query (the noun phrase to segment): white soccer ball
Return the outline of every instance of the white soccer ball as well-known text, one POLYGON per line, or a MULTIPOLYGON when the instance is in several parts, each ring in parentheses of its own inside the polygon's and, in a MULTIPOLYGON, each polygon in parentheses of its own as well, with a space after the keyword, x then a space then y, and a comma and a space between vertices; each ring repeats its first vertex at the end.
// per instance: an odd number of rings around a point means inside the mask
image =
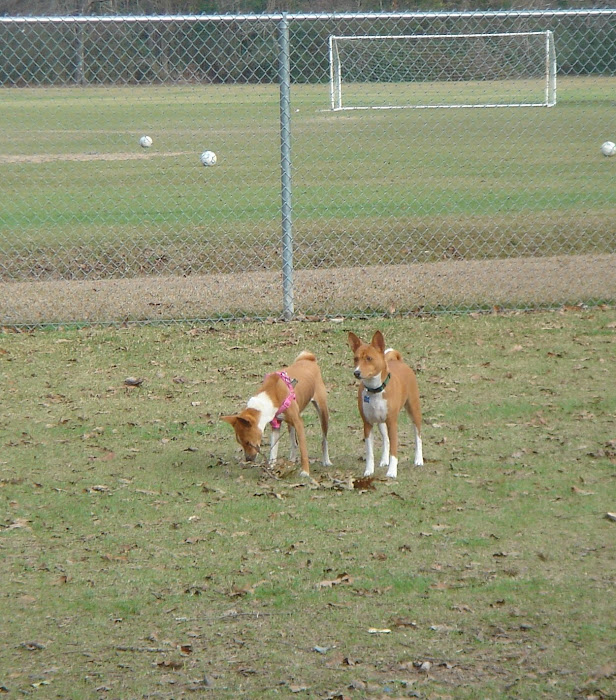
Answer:
POLYGON ((205 166, 212 166, 216 164, 217 158, 216 154, 213 151, 207 150, 201 154, 200 159, 201 163, 205 166))
POLYGON ((603 155, 608 157, 616 155, 616 144, 611 141, 605 141, 601 146, 601 151, 603 155))
POLYGON ((142 148, 147 148, 151 147, 153 142, 151 137, 146 135, 142 135, 139 140, 139 143, 142 148))

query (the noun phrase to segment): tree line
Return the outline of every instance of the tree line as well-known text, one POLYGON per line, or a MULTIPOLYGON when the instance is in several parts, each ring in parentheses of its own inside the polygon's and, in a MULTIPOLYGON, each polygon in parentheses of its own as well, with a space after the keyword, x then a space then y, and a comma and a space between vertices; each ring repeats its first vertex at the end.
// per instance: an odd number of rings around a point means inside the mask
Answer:
POLYGON ((0 16, 45 16, 162 15, 249 13, 253 14, 286 12, 385 12, 394 11, 524 9, 573 9, 611 7, 613 0, 598 0, 585 2, 581 0, 1 0, 0 7, 0 16))

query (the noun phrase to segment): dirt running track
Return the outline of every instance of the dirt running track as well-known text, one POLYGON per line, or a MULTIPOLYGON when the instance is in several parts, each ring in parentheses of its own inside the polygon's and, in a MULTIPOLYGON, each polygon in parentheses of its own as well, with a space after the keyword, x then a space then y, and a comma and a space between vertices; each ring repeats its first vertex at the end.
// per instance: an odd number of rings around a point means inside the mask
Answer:
MULTIPOLYGON (((599 256, 566 256, 476 261, 454 260, 430 264, 299 270, 294 273, 296 316, 303 317, 372 313, 416 312, 438 308, 469 310, 488 307, 529 308, 599 302, 614 302, 616 298, 616 254, 599 256)), ((19 282, 0 282, 0 326, 78 323, 120 323, 128 321, 213 320, 224 318, 267 317, 280 318, 282 311, 281 272, 265 271, 188 277, 148 277, 75 281, 60 280, 19 282)))

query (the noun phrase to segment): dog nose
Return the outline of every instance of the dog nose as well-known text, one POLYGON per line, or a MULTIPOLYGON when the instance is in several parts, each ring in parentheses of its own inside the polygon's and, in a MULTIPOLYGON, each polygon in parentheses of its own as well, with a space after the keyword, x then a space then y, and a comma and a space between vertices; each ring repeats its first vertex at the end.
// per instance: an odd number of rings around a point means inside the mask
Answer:
POLYGON ((354 375, 357 379, 361 378, 361 373, 359 369, 355 369, 354 371, 354 375))

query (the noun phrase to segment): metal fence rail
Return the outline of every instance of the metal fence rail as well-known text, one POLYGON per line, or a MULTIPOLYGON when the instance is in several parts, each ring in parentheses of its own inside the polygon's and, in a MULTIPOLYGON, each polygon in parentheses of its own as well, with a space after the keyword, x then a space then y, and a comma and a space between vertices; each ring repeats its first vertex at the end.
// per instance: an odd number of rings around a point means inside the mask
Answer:
POLYGON ((201 319, 294 318, 358 314, 410 313, 507 307, 524 309, 569 304, 611 302, 616 298, 616 159, 600 155, 602 141, 616 141, 616 10, 226 16, 0 18, 0 325, 201 319), (340 62, 339 78, 351 105, 397 107, 393 109, 332 110, 330 48, 332 37, 385 37, 340 62), (419 55, 386 37, 439 36, 438 46, 419 55), (462 57, 454 36, 507 36, 508 42, 478 44, 462 57), (470 93, 478 104, 536 104, 534 95, 546 93, 548 107, 464 109, 470 93), (529 44, 536 35, 554 37, 548 53, 529 44), (198 157, 206 149, 216 151, 218 164, 204 168, 198 157), (151 136, 151 147, 139 146, 141 135, 151 136), (396 108, 408 104, 431 108, 415 110, 396 108))

